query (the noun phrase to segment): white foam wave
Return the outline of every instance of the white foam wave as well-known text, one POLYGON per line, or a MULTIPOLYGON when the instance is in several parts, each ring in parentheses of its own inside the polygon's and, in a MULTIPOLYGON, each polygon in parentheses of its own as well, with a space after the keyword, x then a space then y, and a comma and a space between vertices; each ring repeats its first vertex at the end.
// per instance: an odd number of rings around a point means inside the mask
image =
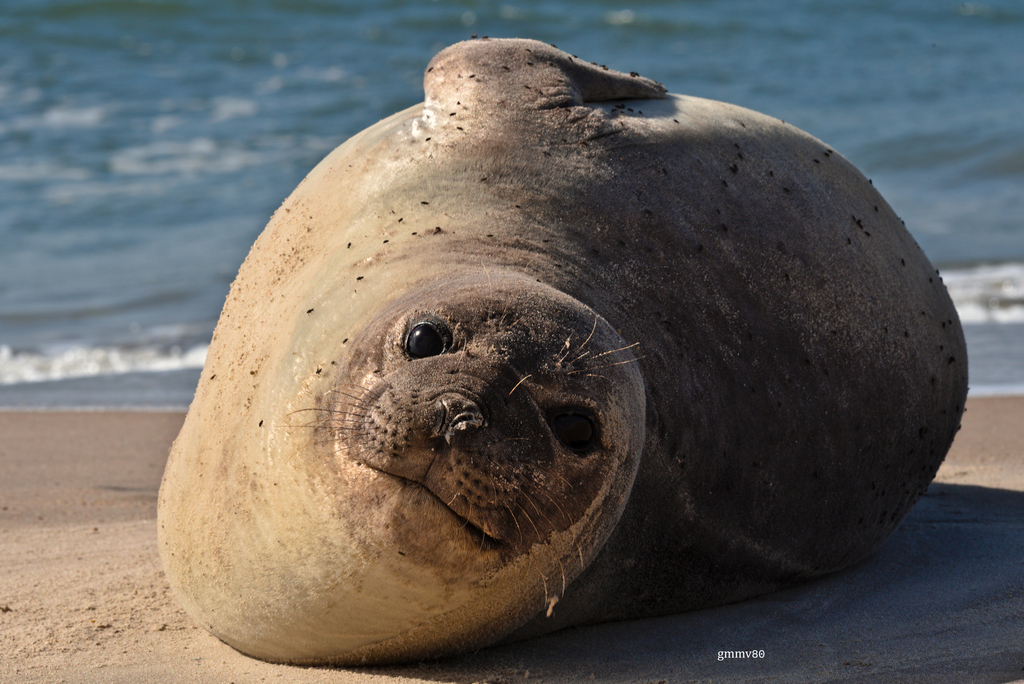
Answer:
POLYGON ((0 385, 60 380, 75 378, 136 372, 154 372, 201 368, 205 362, 208 345, 199 345, 186 349, 175 346, 167 347, 142 347, 130 348, 77 346, 49 353, 15 351, 9 346, 0 344, 0 385))
POLYGON ((85 108, 57 107, 50 108, 43 114, 41 120, 46 126, 59 129, 74 128, 89 128, 98 125, 104 118, 106 113, 103 107, 94 106, 85 108))
POLYGON ((604 19, 606 23, 615 26, 627 25, 635 22, 637 17, 635 11, 627 9, 625 10, 606 12, 604 19))
POLYGON ((127 197, 158 196, 164 193, 167 184, 155 181, 147 182, 127 182, 116 184, 104 182, 64 183, 50 185, 44 189, 43 195, 49 203, 57 205, 65 205, 72 204, 86 198, 109 197, 127 197))
POLYGON ((167 114, 160 115, 153 119, 150 125, 151 131, 156 135, 163 133, 184 123, 185 121, 181 116, 167 114))
POLYGON ((347 72, 340 67, 335 66, 319 69, 315 69, 311 67, 303 67, 298 71, 297 75, 299 79, 309 81, 316 81, 332 83, 338 83, 343 81, 348 78, 347 72))
POLYGON ((56 106, 48 109, 42 113, 17 117, 10 122, 9 128, 18 131, 29 131, 42 128, 58 130, 93 128, 101 124, 109 113, 107 108, 101 106, 79 107, 56 106))
POLYGON ((120 150, 110 157, 110 168, 116 173, 126 175, 196 174, 232 172, 262 163, 265 159, 259 154, 245 150, 225 148, 208 138, 197 138, 186 142, 161 141, 120 150))
POLYGON ((285 81, 283 77, 278 74, 259 83, 256 87, 256 94, 261 95, 267 95, 275 93, 282 89, 285 85, 285 81))
POLYGON ((213 110, 211 116, 213 121, 218 122, 240 117, 245 117, 254 116, 258 111, 258 106, 256 102, 250 100, 232 97, 216 97, 213 102, 213 110))
POLYGON ((966 269, 942 271, 942 278, 957 309, 961 322, 966 324, 983 323, 1024 323, 1024 263, 1007 263, 995 265, 983 265, 966 269))

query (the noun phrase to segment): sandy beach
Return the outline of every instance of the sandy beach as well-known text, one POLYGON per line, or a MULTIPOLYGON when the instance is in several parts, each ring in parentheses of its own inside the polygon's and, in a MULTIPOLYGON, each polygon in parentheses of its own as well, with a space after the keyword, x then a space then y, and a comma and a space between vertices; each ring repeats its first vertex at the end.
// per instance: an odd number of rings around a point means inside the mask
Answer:
POLYGON ((195 626, 175 602, 164 577, 156 549, 156 499, 166 453, 185 415, 178 412, 0 412, 0 682, 453 682, 640 682, 733 681, 1024 682, 1024 397, 970 398, 960 434, 931 488, 893 536, 867 561, 808 585, 734 605, 670 617, 581 628, 448 660, 404 667, 353 669, 301 668, 267 664, 244 657, 195 626), (721 651, 744 651, 761 657, 719 658, 721 651))

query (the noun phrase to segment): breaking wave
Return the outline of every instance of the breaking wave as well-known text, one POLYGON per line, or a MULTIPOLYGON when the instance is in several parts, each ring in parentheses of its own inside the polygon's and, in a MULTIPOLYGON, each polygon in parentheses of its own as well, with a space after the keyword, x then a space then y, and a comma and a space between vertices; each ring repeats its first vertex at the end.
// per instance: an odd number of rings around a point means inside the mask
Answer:
POLYGON ((963 324, 996 323, 1024 323, 1024 263, 1006 263, 993 265, 981 265, 969 268, 942 271, 942 277, 963 324))
POLYGON ((14 350, 9 345, 0 345, 0 385, 61 380, 75 378, 141 372, 160 372, 203 367, 207 352, 207 345, 197 345, 186 349, 177 346, 159 347, 99 347, 73 346, 47 352, 14 350))

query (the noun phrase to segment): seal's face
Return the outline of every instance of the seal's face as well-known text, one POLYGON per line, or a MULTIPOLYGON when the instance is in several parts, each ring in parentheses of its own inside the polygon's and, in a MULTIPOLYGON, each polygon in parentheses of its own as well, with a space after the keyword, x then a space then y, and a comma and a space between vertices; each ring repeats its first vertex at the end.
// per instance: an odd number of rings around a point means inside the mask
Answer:
POLYGON ((338 506, 360 505, 375 508, 365 536, 374 548, 397 550, 410 561, 428 564, 444 574, 463 575, 468 565, 493 570, 547 542, 553 533, 572 531, 577 565, 591 557, 617 519, 634 475, 641 448, 644 422, 644 393, 633 349, 603 319, 577 301, 547 287, 517 279, 497 285, 485 278, 467 278, 418 288, 389 307, 362 333, 340 367, 334 389, 320 396, 319 440, 332 446, 335 460, 365 477, 371 470, 375 486, 361 489, 361 502, 339 501, 338 506))

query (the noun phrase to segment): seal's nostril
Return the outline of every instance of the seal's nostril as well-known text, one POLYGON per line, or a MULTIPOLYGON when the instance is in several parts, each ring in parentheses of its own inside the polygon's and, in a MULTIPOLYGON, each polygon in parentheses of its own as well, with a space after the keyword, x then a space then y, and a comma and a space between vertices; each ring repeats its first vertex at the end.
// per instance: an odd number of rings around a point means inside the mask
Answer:
POLYGON ((450 421, 450 430, 464 430, 482 426, 483 420, 480 413, 478 411, 474 412, 465 412, 458 414, 455 418, 450 421))
POLYGON ((453 432, 457 430, 467 430, 484 426, 485 422, 482 412, 475 402, 461 395, 452 393, 443 395, 437 400, 442 418, 440 429, 436 431, 435 436, 444 435, 446 442, 450 443, 453 432))

